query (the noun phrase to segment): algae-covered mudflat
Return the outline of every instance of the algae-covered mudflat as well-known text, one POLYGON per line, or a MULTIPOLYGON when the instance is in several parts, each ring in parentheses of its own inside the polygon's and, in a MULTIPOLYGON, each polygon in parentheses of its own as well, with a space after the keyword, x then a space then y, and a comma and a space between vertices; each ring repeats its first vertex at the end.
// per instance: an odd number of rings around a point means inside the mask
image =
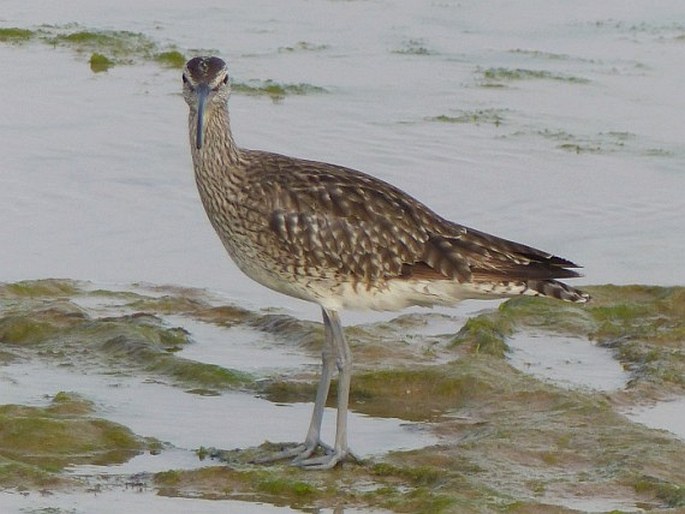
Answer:
POLYGON ((262 423, 286 426, 299 418, 304 429, 308 409, 266 408, 263 404, 288 406, 312 401, 322 326, 278 313, 248 310, 222 302, 203 290, 151 286, 112 290, 69 280, 44 280, 0 285, 0 343, 2 392, 0 396, 0 487, 8 494, 90 494, 94 489, 112 495, 132 487, 164 497, 248 501, 306 510, 338 507, 398 512, 568 512, 578 510, 659 510, 685 506, 684 435, 647 427, 625 416, 629 408, 684 396, 685 388, 685 288, 600 286, 588 288, 595 300, 580 308, 548 300, 516 298, 470 319, 458 332, 432 335, 430 342, 415 335, 436 319, 434 314, 401 316, 389 321, 350 327, 350 341, 358 362, 353 380, 351 408, 366 420, 351 424, 351 439, 362 450, 360 459, 331 472, 305 472, 284 464, 254 465, 251 460, 281 444, 298 441, 298 432, 286 429, 263 437, 262 423), (507 340, 534 332, 540 348, 558 336, 572 337, 589 348, 605 348, 625 371, 625 382, 601 389, 568 386, 551 378, 537 378, 514 367, 507 340), (226 339, 212 344, 240 348, 244 370, 210 362, 200 348, 212 329, 226 339), (181 418, 191 414, 185 400, 214 405, 187 422, 181 418), (131 396, 146 397, 148 412, 142 413, 131 396), (290 364, 277 363, 281 354, 294 356, 290 364), (375 430, 386 434, 381 440, 372 440, 375 430), (293 440, 273 439, 281 432, 293 440), (244 397, 227 403, 220 398, 244 397), (252 440, 240 431, 256 433, 252 440))
MULTIPOLYGON (((683 509, 684 459, 683 328, 685 147, 682 143, 684 2, 562 1, 532 2, 261 0, 186 2, 4 0, 0 17, 0 59, 5 64, 0 99, 0 511, 29 513, 152 512, 676 512, 683 509), (583 308, 539 300, 464 302, 453 309, 413 310, 398 314, 342 313, 355 358, 349 440, 360 461, 326 473, 306 473, 286 465, 254 466, 249 461, 281 443, 300 441, 306 430, 317 377, 322 329, 317 307, 273 293, 249 281, 231 264, 206 219, 195 190, 188 146, 186 107, 180 95, 180 68, 187 57, 213 52, 226 59, 236 87, 231 101, 232 127, 240 145, 353 166, 399 186, 450 220, 547 250, 582 264, 585 277, 575 282, 593 293, 594 302, 583 308)), ((324 437, 332 439, 334 410, 326 410, 324 437)))

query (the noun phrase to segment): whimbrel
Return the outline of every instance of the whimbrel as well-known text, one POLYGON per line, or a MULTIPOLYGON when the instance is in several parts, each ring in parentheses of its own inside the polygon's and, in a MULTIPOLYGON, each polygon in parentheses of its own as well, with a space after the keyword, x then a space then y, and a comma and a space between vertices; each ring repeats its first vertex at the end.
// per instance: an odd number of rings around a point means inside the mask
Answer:
POLYGON ((415 199, 390 184, 359 171, 336 165, 237 147, 231 133, 227 103, 231 89, 226 63, 218 57, 196 57, 187 62, 183 74, 183 95, 190 108, 189 119, 190 142, 196 182, 207 216, 232 259, 244 273, 262 285, 282 293, 318 304, 322 310, 325 332, 322 356, 322 371, 309 428, 303 443, 272 456, 276 458, 292 458, 294 464, 311 469, 328 469, 350 456, 347 439, 347 416, 352 360, 338 313, 343 309, 397 310, 408 306, 452 305, 464 299, 535 295, 582 303, 588 301, 590 296, 555 279, 579 276, 573 262, 522 244, 502 239, 446 220, 415 199), (335 368, 339 374, 335 441, 332 447, 319 440, 323 411, 335 368))

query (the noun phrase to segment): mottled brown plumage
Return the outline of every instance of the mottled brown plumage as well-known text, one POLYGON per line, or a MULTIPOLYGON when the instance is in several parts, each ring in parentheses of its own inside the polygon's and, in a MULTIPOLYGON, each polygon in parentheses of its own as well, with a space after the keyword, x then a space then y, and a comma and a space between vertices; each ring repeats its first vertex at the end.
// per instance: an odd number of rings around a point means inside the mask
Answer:
MULTIPOLYGON (((189 60, 184 71, 184 96, 190 108, 189 127, 196 182, 209 219, 235 263, 251 278, 277 291, 321 304, 327 329, 326 347, 338 362, 350 358, 336 312, 341 308, 397 309, 410 305, 449 305, 466 298, 495 297, 519 294, 550 296, 572 302, 586 302, 589 296, 555 279, 577 277, 574 263, 528 246, 503 239, 448 221, 399 189, 370 175, 340 166, 236 147, 231 133, 227 106, 230 84, 225 63, 217 57, 200 57, 189 60)), ((328 391, 325 354, 324 374, 307 440, 299 464, 329 468, 348 454, 344 425, 340 426, 341 406, 339 397, 339 424, 334 451, 322 460, 309 457, 319 443, 317 426, 323 406, 320 396, 328 391)))

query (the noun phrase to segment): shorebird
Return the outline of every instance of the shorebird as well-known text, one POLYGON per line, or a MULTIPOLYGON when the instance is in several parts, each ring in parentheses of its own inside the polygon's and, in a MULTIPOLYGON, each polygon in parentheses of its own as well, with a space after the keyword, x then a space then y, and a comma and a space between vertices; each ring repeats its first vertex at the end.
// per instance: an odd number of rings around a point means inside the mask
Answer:
POLYGON ((546 296, 577 303, 587 302, 590 296, 555 279, 576 277, 579 266, 566 259, 448 221, 396 187, 364 173, 341 166, 238 147, 234 141, 230 126, 228 104, 231 86, 226 63, 216 56, 192 58, 183 70, 183 96, 189 107, 190 144, 197 188, 208 217, 231 258, 247 276, 276 291, 320 305, 324 324, 322 370, 310 424, 303 444, 283 450, 265 461, 291 457, 293 464, 310 469, 329 469, 351 456, 347 440, 347 416, 352 359, 338 313, 343 309, 397 310, 409 306, 452 305, 464 299, 504 297, 518 295, 546 296), (321 442, 320 435, 324 406, 336 367, 338 372, 336 435, 332 447, 321 442))

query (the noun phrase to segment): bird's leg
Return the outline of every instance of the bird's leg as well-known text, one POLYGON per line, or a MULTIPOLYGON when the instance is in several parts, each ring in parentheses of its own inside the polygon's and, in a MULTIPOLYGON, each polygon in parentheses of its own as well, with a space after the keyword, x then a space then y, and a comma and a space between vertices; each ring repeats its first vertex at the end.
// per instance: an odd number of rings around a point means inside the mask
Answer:
POLYGON ((327 318, 326 311, 322 309, 324 324, 324 346, 322 352, 322 370, 320 380, 318 385, 314 408, 307 435, 303 444, 297 447, 300 451, 292 462, 298 464, 310 457, 320 445, 328 453, 332 452, 332 448, 322 442, 320 438, 320 434, 326 400, 328 396, 333 372, 336 365, 336 352, 330 323, 327 318))
POLYGON ((328 396, 332 377, 336 364, 336 353, 330 323, 327 318, 326 312, 322 310, 324 321, 324 343, 322 353, 322 370, 310 424, 304 443, 298 445, 294 447, 285 449, 275 454, 255 459, 255 463, 265 463, 294 457, 293 463, 297 464, 311 456, 320 446, 328 453, 332 453, 334 449, 320 441, 320 434, 326 400, 328 396))
MULTIPOLYGON (((328 310, 324 308, 323 313, 324 323, 327 330, 327 339, 330 335, 335 355, 335 363, 339 373, 337 397, 337 411, 335 443, 332 452, 327 452, 324 456, 301 459, 296 459, 296 464, 308 469, 330 469, 350 455, 347 442, 347 415, 351 378, 352 358, 348 343, 345 338, 339 316, 336 311, 328 310)), ((317 414, 316 407, 310 428, 310 434, 317 414)), ((317 433, 320 426, 320 418, 318 424, 317 433)), ((317 394, 317 403, 319 399, 317 394)))

